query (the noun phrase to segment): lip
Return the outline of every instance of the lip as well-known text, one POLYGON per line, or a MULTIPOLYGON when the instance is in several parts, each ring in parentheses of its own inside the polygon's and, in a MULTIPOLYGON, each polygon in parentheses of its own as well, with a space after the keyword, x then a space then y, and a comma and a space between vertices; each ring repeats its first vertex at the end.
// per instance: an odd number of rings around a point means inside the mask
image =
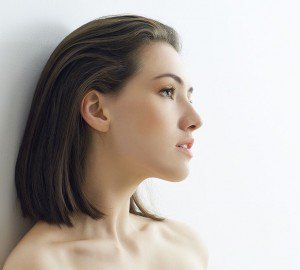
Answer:
POLYGON ((192 145, 193 147, 194 139, 192 138, 189 138, 185 139, 175 145, 178 147, 179 147, 179 145, 185 144, 187 145, 187 149, 191 149, 192 145))
POLYGON ((181 147, 177 146, 177 149, 187 155, 191 158, 193 157, 193 155, 190 149, 188 149, 181 147))

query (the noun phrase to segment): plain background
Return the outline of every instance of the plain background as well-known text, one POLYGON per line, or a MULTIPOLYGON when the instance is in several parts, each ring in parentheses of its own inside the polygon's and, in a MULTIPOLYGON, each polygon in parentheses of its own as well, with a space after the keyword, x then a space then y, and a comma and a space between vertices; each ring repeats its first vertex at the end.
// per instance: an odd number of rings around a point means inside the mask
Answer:
POLYGON ((97 0, 83 1, 40 1, 27 0, 2 3, 0 21, 1 44, 0 57, 1 94, 0 105, 0 167, 1 194, 0 199, 0 265, 32 223, 22 219, 16 204, 14 184, 14 167, 34 88, 43 66, 53 50, 65 36, 86 22, 104 15, 130 13, 147 16, 161 21, 175 28, 180 35, 183 43, 182 55, 189 64, 189 74, 194 86, 194 105, 204 121, 203 126, 194 133, 195 143, 193 149, 194 156, 190 162, 190 174, 183 182, 172 183, 158 179, 147 179, 142 185, 140 191, 157 212, 161 215, 188 223, 196 229, 207 244, 209 251, 209 270, 265 270, 300 269, 300 212, 299 192, 300 136, 300 75, 299 2, 290 0, 192 1, 101 1, 97 0))

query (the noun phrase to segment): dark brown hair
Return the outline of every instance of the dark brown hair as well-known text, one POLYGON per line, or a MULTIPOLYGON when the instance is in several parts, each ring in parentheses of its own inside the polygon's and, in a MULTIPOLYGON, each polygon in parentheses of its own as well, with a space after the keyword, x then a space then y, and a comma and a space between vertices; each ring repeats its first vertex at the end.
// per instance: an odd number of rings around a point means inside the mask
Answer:
MULTIPOLYGON (((88 125, 81 116, 80 105, 83 98, 92 88, 104 94, 117 98, 127 80, 140 69, 139 50, 152 42, 165 42, 171 45, 178 53, 182 50, 178 35, 174 29, 156 20, 141 16, 124 14, 106 16, 95 19, 79 27, 64 38, 51 54, 38 80, 18 154, 15 169, 15 181, 17 196, 20 203, 23 217, 28 217, 35 222, 40 220, 60 225, 65 224, 74 227, 68 215, 75 210, 86 214, 95 219, 103 218, 106 214, 101 212, 92 205, 82 191, 81 186, 84 180, 84 171, 87 147, 89 140, 88 125)), ((130 213, 161 221, 165 219, 149 212, 143 205, 135 192, 130 199, 130 213)))

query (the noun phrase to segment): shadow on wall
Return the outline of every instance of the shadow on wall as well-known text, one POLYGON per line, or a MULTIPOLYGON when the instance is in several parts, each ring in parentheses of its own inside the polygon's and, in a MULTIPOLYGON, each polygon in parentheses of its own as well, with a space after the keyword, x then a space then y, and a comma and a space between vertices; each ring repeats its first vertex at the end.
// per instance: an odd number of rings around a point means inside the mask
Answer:
POLYGON ((0 147, 1 151, 0 160, 0 183, 1 187, 0 202, 0 269, 2 269, 5 261, 9 254, 24 235, 33 225, 33 222, 22 217, 20 206, 17 200, 14 182, 15 164, 19 148, 19 144, 23 133, 37 81, 44 66, 51 53, 60 42, 73 29, 61 25, 57 25, 57 22, 41 22, 31 21, 22 23, 22 30, 17 23, 2 31, 1 47, 0 52, 1 62, 0 66, 1 70, 1 95, 0 104, 1 108, 0 119, 0 147))

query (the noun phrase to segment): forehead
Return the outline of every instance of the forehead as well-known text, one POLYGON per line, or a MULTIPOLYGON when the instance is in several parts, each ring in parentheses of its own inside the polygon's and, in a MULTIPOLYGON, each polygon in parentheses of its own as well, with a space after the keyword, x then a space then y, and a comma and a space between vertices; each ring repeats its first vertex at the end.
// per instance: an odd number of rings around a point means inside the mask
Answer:
MULTIPOLYGON (((171 73, 176 75, 180 77, 183 81, 185 87, 190 87, 191 84, 186 73, 187 68, 183 58, 181 56, 172 46, 166 43, 156 42, 143 48, 140 54, 140 62, 141 66, 140 75, 145 79, 151 80, 155 77, 167 73, 171 73)), ((171 77, 161 77, 161 79, 153 80, 154 83, 165 80, 172 80, 171 77)))

